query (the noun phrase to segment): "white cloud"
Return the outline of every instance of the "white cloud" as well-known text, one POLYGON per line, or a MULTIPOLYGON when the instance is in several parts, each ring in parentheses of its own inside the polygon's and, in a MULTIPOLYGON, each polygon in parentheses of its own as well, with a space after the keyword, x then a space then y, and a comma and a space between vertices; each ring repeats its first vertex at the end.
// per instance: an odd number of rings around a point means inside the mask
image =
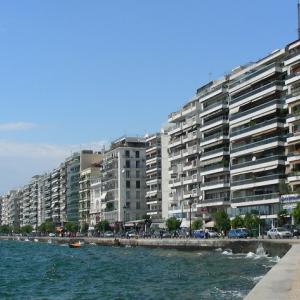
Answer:
POLYGON ((37 126, 36 125, 36 124, 28 122, 13 122, 9 123, 0 123, 0 131, 12 131, 27 130, 31 129, 37 126))
POLYGON ((74 152, 86 149, 91 149, 95 151, 101 151, 107 143, 106 141, 98 141, 89 143, 68 145, 64 145, 41 143, 28 143, 16 141, 4 140, 0 140, 0 193, 6 192, 8 190, 25 184, 29 181, 31 177, 37 174, 42 174, 51 170, 56 167, 74 152))

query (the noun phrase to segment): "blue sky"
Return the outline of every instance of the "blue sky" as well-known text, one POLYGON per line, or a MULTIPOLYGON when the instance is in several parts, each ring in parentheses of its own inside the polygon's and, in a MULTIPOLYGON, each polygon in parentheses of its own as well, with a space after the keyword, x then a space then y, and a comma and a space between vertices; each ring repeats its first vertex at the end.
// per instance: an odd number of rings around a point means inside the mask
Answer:
POLYGON ((237 65, 256 60, 296 39, 297 29, 296 0, 215 0, 191 0, 187 1, 173 0, 162 0, 142 1, 138 0, 84 1, 59 0, 53 1, 12 1, 0 1, 0 169, 0 192, 24 184, 34 173, 41 173, 56 166, 66 155, 80 148, 96 148, 122 135, 143 135, 147 132, 157 131, 166 121, 169 113, 176 110, 193 96, 197 87, 228 72, 237 65))

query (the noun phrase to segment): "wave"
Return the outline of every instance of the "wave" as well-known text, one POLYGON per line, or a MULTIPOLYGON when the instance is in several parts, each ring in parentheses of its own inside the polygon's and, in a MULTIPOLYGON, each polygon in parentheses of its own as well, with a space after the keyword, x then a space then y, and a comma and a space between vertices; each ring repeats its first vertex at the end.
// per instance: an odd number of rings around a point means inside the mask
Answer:
POLYGON ((223 251, 222 254, 225 255, 232 255, 233 254, 231 249, 227 249, 223 251))

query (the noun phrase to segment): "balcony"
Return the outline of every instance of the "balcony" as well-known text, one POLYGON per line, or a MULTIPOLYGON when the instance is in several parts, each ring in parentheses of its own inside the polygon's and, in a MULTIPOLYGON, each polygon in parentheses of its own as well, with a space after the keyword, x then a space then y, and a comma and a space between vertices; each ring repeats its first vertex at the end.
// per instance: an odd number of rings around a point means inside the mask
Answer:
POLYGON ((256 77, 261 74, 266 72, 274 68, 275 68, 273 73, 277 70, 281 71, 282 65, 283 64, 275 62, 266 66, 260 66, 258 70, 255 71, 255 68, 250 71, 251 73, 243 75, 243 77, 241 78, 237 78, 234 82, 230 84, 229 89, 231 89, 241 84, 245 83, 251 79, 256 77))
MULTIPOLYGON (((254 107, 245 111, 242 111, 231 115, 230 117, 230 121, 232 121, 240 118, 246 116, 249 118, 249 115, 254 114, 256 114, 256 116, 258 112, 266 108, 270 109, 272 105, 277 105, 277 107, 283 107, 284 103, 284 101, 279 99, 277 99, 265 103, 261 105, 254 107)), ((275 106, 274 108, 276 108, 275 106)))
POLYGON ((231 170, 233 170, 248 167, 257 165, 269 162, 276 161, 283 161, 283 165, 284 164, 285 158, 285 156, 273 155, 275 156, 271 156, 258 159, 253 161, 249 161, 241 163, 238 163, 231 166, 231 170))
POLYGON ((251 142, 241 146, 235 146, 233 145, 231 152, 231 154, 236 153, 241 151, 250 150, 246 152, 252 151, 254 151, 249 149, 255 148, 261 146, 269 146, 269 144, 274 143, 279 143, 279 142, 283 143, 285 142, 285 138, 276 136, 274 137, 273 137, 265 139, 255 142, 251 142))
POLYGON ((189 191, 184 191, 183 198, 185 199, 189 199, 191 197, 199 197, 200 194, 200 190, 196 188, 197 189, 187 190, 189 191))
POLYGON ((238 186, 243 185, 252 184, 260 182, 276 180, 284 179, 285 177, 285 175, 281 174, 276 174, 274 175, 270 175, 258 177, 252 176, 254 177, 246 179, 240 180, 232 180, 231 182, 231 186, 238 186))
POLYGON ((228 139, 228 133, 220 132, 216 132, 218 133, 213 134, 203 138, 203 139, 200 140, 200 145, 202 146, 218 141, 222 139, 228 139))
POLYGON ((181 144, 182 142, 182 138, 181 137, 174 139, 170 140, 168 147, 170 148, 175 147, 181 144))
POLYGON ((198 174, 194 174, 190 176, 187 176, 183 177, 183 184, 189 184, 197 182, 200 180, 200 176, 198 174))
POLYGON ((263 92, 269 89, 271 89, 275 87, 283 87, 283 82, 278 80, 277 80, 255 89, 251 91, 245 93, 239 96, 232 96, 230 103, 230 105, 232 105, 240 101, 245 100, 246 100, 252 96, 256 95, 257 93, 257 97, 263 96, 264 94, 263 92))
POLYGON ((180 119, 182 115, 180 110, 179 112, 174 112, 170 114, 169 114, 168 118, 168 122, 170 123, 175 122, 173 121, 180 119))
POLYGON ((196 111, 198 107, 197 102, 192 102, 184 106, 181 112, 181 115, 184 116, 185 116, 196 111))
POLYGON ((228 206, 230 202, 229 198, 225 197, 221 197, 219 198, 203 199, 200 204, 197 205, 197 207, 207 207, 224 206, 228 206))
POLYGON ((202 102, 210 98, 211 97, 215 96, 225 91, 226 91, 224 84, 223 83, 218 85, 207 87, 209 88, 203 89, 198 89, 197 92, 197 96, 200 96, 200 102, 202 102))
POLYGON ((171 161, 176 160, 182 158, 182 152, 180 151, 172 153, 171 153, 169 157, 170 162, 171 161))
POLYGON ((231 201, 233 203, 252 202, 268 200, 271 200, 276 199, 276 200, 280 199, 280 194, 278 193, 271 193, 269 194, 264 194, 248 196, 238 197, 232 198, 231 201))
POLYGON ((184 137, 182 139, 182 143, 186 143, 191 141, 195 139, 198 139, 200 135, 198 131, 194 131, 190 133, 189 133, 184 137))
MULTIPOLYGON (((244 128, 237 129, 233 128, 231 134, 230 133, 230 138, 239 136, 239 135, 247 133, 250 135, 254 133, 250 133, 258 129, 262 129, 267 126, 272 125, 276 125, 276 127, 279 127, 279 124, 282 124, 282 128, 284 126, 285 120, 281 118, 274 118, 251 126, 251 122, 247 124, 250 126, 244 128)), ((269 129, 268 127, 267 129, 269 129)), ((236 137, 235 139, 237 139, 236 137)))
POLYGON ((230 185, 229 179, 220 179, 222 180, 217 180, 205 182, 201 185, 202 190, 217 189, 227 187, 231 186, 230 185))
POLYGON ((192 161, 191 161, 184 163, 183 167, 183 171, 191 170, 191 169, 199 167, 198 166, 197 162, 198 161, 194 160, 192 161))
POLYGON ((204 121, 204 123, 201 128, 200 130, 203 131, 207 130, 222 124, 226 122, 228 122, 228 116, 222 116, 224 115, 220 116, 216 118, 206 121, 204 121))
MULTIPOLYGON (((288 55, 286 57, 285 61, 285 65, 288 65, 292 63, 297 60, 296 57, 299 56, 300 56, 300 51, 298 48, 296 51, 292 52, 288 55)), ((300 60, 300 57, 299 58, 300 60)))
POLYGON ((224 108, 228 106, 228 101, 223 99, 224 100, 220 100, 213 102, 212 102, 205 106, 203 104, 203 109, 201 113, 200 112, 200 116, 206 115, 213 112, 213 111, 224 108))
POLYGON ((169 185, 171 185, 171 187, 174 187, 182 185, 182 178, 176 178, 174 179, 169 181, 169 185))
POLYGON ((197 145, 193 145, 195 146, 190 147, 187 149, 182 150, 182 157, 184 157, 198 153, 198 147, 197 145))
POLYGON ((229 171, 229 168, 228 163, 222 162, 219 163, 205 166, 200 169, 201 175, 207 175, 218 171, 219 172, 225 171, 229 171))
POLYGON ((178 123, 170 129, 169 134, 170 135, 174 134, 182 130, 182 123, 178 123))

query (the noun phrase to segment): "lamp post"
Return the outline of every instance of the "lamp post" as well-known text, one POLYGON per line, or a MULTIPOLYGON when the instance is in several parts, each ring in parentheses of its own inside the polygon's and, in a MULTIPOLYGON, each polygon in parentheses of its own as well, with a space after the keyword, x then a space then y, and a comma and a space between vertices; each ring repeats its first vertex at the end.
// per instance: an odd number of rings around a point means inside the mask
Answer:
POLYGON ((125 221, 126 217, 126 211, 127 207, 125 204, 123 207, 124 216, 123 219, 123 225, 124 223, 123 228, 125 232, 125 225, 126 219, 125 221))
POLYGON ((192 201, 192 197, 191 195, 188 201, 188 203, 190 211, 190 221, 189 234, 190 238, 192 236, 191 221, 191 207, 193 202, 192 201))

